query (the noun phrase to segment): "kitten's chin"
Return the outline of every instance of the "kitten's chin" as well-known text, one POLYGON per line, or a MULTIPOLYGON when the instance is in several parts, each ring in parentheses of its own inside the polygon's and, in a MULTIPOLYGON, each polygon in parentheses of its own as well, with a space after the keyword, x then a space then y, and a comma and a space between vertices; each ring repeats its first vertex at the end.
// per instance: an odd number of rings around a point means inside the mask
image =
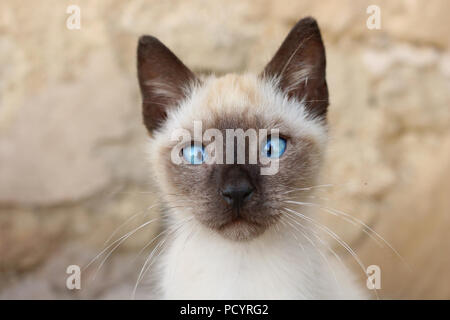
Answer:
POLYGON ((237 218, 215 229, 220 235, 230 240, 237 241, 248 241, 253 239, 263 234, 269 226, 269 223, 260 223, 252 222, 242 218, 237 218))

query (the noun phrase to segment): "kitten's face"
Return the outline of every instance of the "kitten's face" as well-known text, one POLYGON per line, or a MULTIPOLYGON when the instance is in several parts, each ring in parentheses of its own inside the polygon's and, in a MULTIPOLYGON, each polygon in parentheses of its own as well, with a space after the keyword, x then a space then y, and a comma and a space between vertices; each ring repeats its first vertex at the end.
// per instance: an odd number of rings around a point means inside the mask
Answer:
MULTIPOLYGON (((144 122, 151 133, 150 152, 151 165, 169 215, 176 219, 193 217, 202 225, 232 240, 249 240, 261 234, 268 228, 277 224, 284 205, 282 201, 295 189, 312 186, 318 172, 326 139, 325 118, 328 96, 325 79, 325 57, 319 31, 314 21, 310 19, 303 19, 296 25, 262 75, 229 75, 218 78, 212 76, 202 79, 197 78, 166 48, 154 38, 142 38, 138 50, 138 68, 141 87, 144 98, 144 122), (213 160, 217 153, 206 148, 200 158, 212 160, 208 162, 173 162, 173 155, 180 141, 174 140, 173 133, 182 128, 195 138, 194 127, 195 122, 202 124, 201 134, 211 128, 223 135, 223 143, 214 145, 222 150, 224 162, 228 153, 233 152, 232 163, 221 164, 213 160), (240 152, 226 138, 229 129, 255 130, 266 129, 270 138, 260 135, 256 141, 246 140, 244 156, 245 164, 238 163, 236 156, 240 152), (267 144, 271 141, 270 133, 274 128, 278 131, 280 141, 283 146, 267 144), (273 165, 277 168, 275 174, 262 174, 261 169, 273 165), (249 161, 251 150, 256 150, 257 163, 249 161)), ((203 150, 201 143, 192 137, 192 145, 200 146, 195 151, 203 150)), ((181 156, 190 148, 190 144, 181 147, 181 156)))

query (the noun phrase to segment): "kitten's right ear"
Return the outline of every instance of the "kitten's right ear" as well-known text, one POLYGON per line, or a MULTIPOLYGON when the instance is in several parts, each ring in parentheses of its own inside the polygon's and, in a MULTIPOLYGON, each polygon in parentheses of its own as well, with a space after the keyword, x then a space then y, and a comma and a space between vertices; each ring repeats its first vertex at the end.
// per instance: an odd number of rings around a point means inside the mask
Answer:
POLYGON ((278 79, 278 86, 289 98, 294 97, 299 101, 306 100, 305 106, 309 113, 317 117, 325 119, 328 105, 328 92, 325 74, 326 61, 325 56, 325 51, 319 28, 316 22, 313 18, 309 17, 300 20, 292 29, 272 59, 265 68, 262 77, 278 79))
POLYGON ((144 123, 149 133, 158 128, 167 116, 167 109, 176 107, 182 100, 186 98, 187 90, 192 83, 198 81, 194 74, 162 43, 154 37, 150 36, 142 36, 139 40, 137 51, 137 60, 138 78, 143 100, 143 117, 144 123))

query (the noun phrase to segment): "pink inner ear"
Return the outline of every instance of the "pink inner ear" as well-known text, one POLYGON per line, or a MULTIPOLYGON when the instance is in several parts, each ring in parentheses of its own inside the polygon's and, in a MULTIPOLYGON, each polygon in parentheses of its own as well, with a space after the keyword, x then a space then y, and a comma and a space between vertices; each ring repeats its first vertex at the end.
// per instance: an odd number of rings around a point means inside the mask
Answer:
POLYGON ((315 20, 311 18, 304 18, 297 23, 290 32, 272 59, 264 69, 262 76, 266 78, 277 78, 280 89, 288 96, 304 102, 307 110, 314 116, 325 117, 328 104, 328 92, 325 75, 325 71, 326 63, 324 46, 321 37, 320 31, 315 20))

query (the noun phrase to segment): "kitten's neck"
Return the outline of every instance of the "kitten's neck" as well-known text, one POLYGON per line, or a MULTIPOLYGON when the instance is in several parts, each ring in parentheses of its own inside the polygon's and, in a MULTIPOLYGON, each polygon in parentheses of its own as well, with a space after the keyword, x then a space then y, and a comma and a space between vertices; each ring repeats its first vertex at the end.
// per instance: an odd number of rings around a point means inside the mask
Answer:
POLYGON ((313 235, 301 232, 291 224, 280 223, 268 229, 260 236, 252 240, 239 242, 227 239, 202 225, 194 220, 190 220, 180 227, 173 235, 167 249, 161 260, 162 279, 161 284, 165 298, 172 298, 237 299, 257 298, 266 299, 295 299, 324 297, 336 293, 334 280, 330 270, 325 269, 323 259, 312 243, 313 235))

